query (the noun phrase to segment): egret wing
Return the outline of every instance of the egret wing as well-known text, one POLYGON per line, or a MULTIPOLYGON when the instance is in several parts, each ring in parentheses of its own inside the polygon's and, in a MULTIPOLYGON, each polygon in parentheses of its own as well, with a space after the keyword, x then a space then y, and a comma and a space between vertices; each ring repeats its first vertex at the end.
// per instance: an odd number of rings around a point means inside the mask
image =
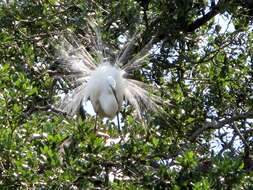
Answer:
POLYGON ((89 53, 83 46, 75 47, 66 39, 64 38, 59 48, 58 49, 58 53, 61 66, 66 72, 67 73, 65 76, 70 79, 79 84, 86 82, 92 71, 96 69, 96 66, 95 61, 89 53))
POLYGON ((61 110, 71 116, 75 115, 78 111, 79 110, 83 100, 86 100, 88 96, 87 92, 85 88, 86 88, 86 83, 83 83, 83 84, 79 86, 74 89, 69 93, 65 95, 65 96, 60 103, 59 108, 61 110))
POLYGON ((159 105, 162 101, 161 98, 158 97, 150 93, 149 94, 148 88, 149 86, 142 82, 130 79, 124 79, 126 80, 125 85, 126 83, 126 87, 124 93, 125 97, 133 106, 135 108, 138 115, 138 117, 142 118, 142 110, 144 109, 154 111, 158 109, 159 109, 159 105))

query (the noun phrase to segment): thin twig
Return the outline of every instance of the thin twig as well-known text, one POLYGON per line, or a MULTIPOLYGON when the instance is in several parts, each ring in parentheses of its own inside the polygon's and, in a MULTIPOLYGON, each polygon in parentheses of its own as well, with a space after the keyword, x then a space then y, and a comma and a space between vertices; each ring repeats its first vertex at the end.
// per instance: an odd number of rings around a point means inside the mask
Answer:
POLYGON ((249 146, 243 135, 242 135, 240 131, 235 124, 232 124, 232 128, 236 131, 235 132, 240 138, 244 144, 245 146, 249 147, 249 146))

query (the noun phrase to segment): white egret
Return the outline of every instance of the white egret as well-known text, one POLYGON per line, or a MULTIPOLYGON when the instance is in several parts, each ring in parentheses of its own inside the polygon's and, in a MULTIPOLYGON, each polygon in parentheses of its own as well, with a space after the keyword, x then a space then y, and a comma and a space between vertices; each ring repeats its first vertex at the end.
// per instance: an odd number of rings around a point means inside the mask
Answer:
MULTIPOLYGON (((75 44, 77 47, 64 38, 60 47, 59 48, 59 57, 63 68, 69 72, 68 76, 75 84, 76 88, 64 97, 60 104, 59 108, 63 111, 70 115, 76 114, 83 102, 90 100, 96 114, 103 118, 103 117, 114 118, 121 108, 124 100, 127 100, 135 109, 138 117, 142 119, 142 109, 154 110, 158 107, 156 103, 161 100, 158 97, 151 95, 148 91, 149 86, 142 82, 136 80, 130 79, 126 77, 129 71, 140 68, 145 58, 148 54, 148 48, 146 47, 132 59, 128 61, 124 66, 120 66, 129 53, 135 42, 135 39, 131 40, 123 49, 113 63, 108 61, 97 49, 95 52, 96 56, 95 57, 90 54, 85 47, 79 44, 75 44)), ((151 42, 147 45, 150 46, 151 42)))

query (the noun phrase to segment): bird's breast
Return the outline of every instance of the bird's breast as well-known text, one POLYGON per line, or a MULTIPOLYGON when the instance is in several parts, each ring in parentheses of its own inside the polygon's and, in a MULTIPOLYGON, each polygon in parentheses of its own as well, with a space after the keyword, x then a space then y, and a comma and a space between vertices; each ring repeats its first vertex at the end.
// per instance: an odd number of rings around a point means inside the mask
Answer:
POLYGON ((96 97, 91 97, 91 102, 94 109, 96 113, 102 117, 106 117, 113 118, 117 113, 119 109, 119 107, 118 103, 113 94, 106 92, 101 92, 103 93, 98 93, 100 94, 96 97))

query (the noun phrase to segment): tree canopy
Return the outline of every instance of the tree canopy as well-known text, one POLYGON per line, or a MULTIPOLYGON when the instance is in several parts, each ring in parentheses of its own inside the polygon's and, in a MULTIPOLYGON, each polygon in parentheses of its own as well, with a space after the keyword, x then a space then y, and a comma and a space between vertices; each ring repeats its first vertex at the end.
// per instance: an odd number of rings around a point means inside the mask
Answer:
MULTIPOLYGON (((252 26, 253 4, 251 0, 173 0, 169 1, 159 0, 97 0, 69 0, 5 0, 0 3, 0 173, 0 189, 196 189, 253 189, 253 149, 252 127, 253 111, 253 72, 252 68, 253 44, 252 26), (90 31, 87 26, 87 18, 91 18, 96 22, 105 45, 116 51, 122 46, 125 40, 137 34, 138 38, 132 49, 132 55, 137 54, 153 39, 149 57, 141 69, 133 73, 132 77, 152 85, 158 89, 155 93, 162 98, 164 114, 146 113, 146 126, 136 120, 130 106, 124 107, 121 113, 122 131, 123 135, 129 135, 129 140, 109 146, 105 142, 103 138, 96 136, 93 130, 97 119, 82 112, 72 119, 53 107, 57 101, 59 93, 71 90, 71 85, 57 74, 58 63, 55 47, 61 36, 70 32, 82 43, 91 49, 90 31)), ((120 136, 114 123, 109 120, 105 125, 100 119, 99 126, 106 128, 111 137, 116 138, 120 136)))

